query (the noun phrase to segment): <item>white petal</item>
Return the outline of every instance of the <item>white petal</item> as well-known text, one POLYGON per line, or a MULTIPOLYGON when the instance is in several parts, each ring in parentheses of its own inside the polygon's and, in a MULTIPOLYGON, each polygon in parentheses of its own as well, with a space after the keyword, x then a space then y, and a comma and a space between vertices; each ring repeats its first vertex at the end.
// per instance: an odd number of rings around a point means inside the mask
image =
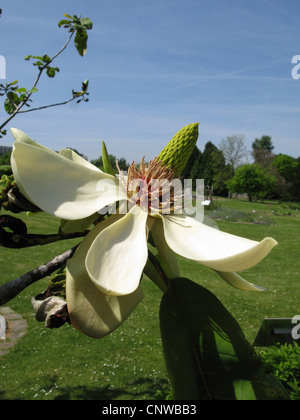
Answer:
POLYGON ((229 284, 235 288, 240 290, 247 291, 254 291, 259 292, 266 291, 266 289, 262 287, 254 285, 255 284, 250 283, 244 279, 236 273, 228 273, 216 271, 216 273, 220 276, 229 284))
POLYGON ((108 227, 99 234, 89 249, 86 260, 86 267, 90 277, 98 288, 106 294, 117 295, 125 295, 133 292, 138 287, 148 255, 147 242, 146 225, 148 214, 144 212, 138 207, 135 207, 121 219, 108 227))
POLYGON ((86 257, 87 252, 91 244, 100 232, 111 223, 117 220, 121 216, 112 215, 109 219, 97 225, 87 236, 83 241, 73 257, 67 262, 67 270, 66 289, 68 309, 72 325, 82 332, 91 337, 98 338, 105 336, 120 326, 120 325, 131 313, 144 297, 141 287, 131 294, 124 296, 109 296, 102 293, 94 284, 90 279, 86 271, 84 262, 86 257))
POLYGON ((278 243, 272 238, 266 238, 260 242, 258 242, 233 235, 217 230, 186 216, 162 216, 166 241, 172 250, 182 256, 196 261, 215 270, 223 272, 232 272, 244 270, 250 268, 258 263, 270 253, 271 249, 278 243))
POLYGON ((79 155, 71 149, 61 149, 59 152, 59 154, 70 160, 80 164, 84 166, 88 167, 93 170, 98 170, 99 172, 103 172, 101 170, 89 162, 81 156, 79 155))
MULTIPOLYGON (((92 169, 101 171, 100 170, 85 159, 79 155, 71 149, 67 148, 59 150, 59 154, 60 154, 68 159, 89 167, 92 169)), ((35 141, 30 138, 29 136, 20 130, 15 128, 11 128, 11 131, 16 141, 16 142, 25 143, 35 146, 48 151, 52 152, 52 150, 41 145, 35 141)))
POLYGON ((40 148, 46 150, 50 151, 51 150, 41 145, 33 140, 26 134, 20 130, 15 128, 11 128, 11 131, 16 141, 16 142, 29 144, 40 148))
POLYGON ((71 160, 53 151, 24 142, 16 142, 14 145, 11 162, 14 175, 18 186, 23 194, 32 202, 44 211, 50 214, 63 219, 70 220, 82 219, 89 216, 104 207, 120 199, 118 184, 117 178, 100 171, 71 160))

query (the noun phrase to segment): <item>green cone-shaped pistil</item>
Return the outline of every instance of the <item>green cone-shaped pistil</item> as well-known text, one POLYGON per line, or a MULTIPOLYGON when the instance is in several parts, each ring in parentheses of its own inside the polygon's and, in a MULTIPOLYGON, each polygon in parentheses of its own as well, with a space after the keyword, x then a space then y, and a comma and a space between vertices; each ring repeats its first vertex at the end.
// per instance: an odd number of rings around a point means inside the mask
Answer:
POLYGON ((175 171, 177 176, 180 176, 185 167, 192 152, 196 144, 198 137, 198 129, 199 123, 194 123, 184 127, 178 132, 161 152, 158 157, 161 162, 168 167, 170 167, 175 171))

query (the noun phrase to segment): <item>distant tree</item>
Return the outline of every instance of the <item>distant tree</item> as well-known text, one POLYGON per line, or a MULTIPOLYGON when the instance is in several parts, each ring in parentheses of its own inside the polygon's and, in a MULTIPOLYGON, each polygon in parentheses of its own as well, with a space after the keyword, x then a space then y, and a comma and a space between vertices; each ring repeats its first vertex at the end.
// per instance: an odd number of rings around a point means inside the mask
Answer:
POLYGON ((220 143, 219 148, 223 153, 226 163, 231 165, 233 172, 243 161, 248 156, 248 152, 244 142, 245 135, 241 134, 236 134, 231 136, 227 137, 220 143))
POLYGON ((181 179, 192 179, 191 172, 196 161, 198 160, 198 164, 200 163, 201 159, 201 153, 199 150, 197 146, 195 146, 189 158, 185 168, 182 173, 181 177, 183 178, 181 179), (199 160, 200 158, 200 162, 199 160))
POLYGON ((272 138, 270 136, 264 135, 259 139, 255 139, 255 140, 252 145, 252 155, 256 163, 260 164, 261 166, 265 167, 269 166, 272 160, 273 156, 273 152, 274 146, 272 142, 272 138))
POLYGON ((199 179, 203 179, 201 173, 200 174, 201 166, 202 154, 200 150, 199 150, 197 146, 196 145, 189 159, 185 168, 182 173, 181 178, 183 180, 187 179, 191 179, 192 180, 192 184, 194 191, 196 188, 196 180, 199 179))
MULTIPOLYGON (((127 171, 128 167, 130 166, 127 162, 125 158, 121 157, 123 158, 117 159, 118 165, 121 170, 127 171)), ((115 161, 115 167, 116 165, 116 159, 115 161)))
POLYGON ((269 169, 276 177, 276 186, 275 191, 277 195, 280 200, 290 201, 299 200, 300 196, 299 186, 300 186, 299 182, 300 170, 299 161, 291 156, 284 154, 280 154, 275 156, 269 169))
POLYGON ((297 167, 296 171, 297 175, 296 179, 293 185, 294 191, 294 196, 296 201, 300 201, 300 156, 297 160, 297 167))
POLYGON ((0 157, 0 166, 3 165, 10 165, 10 162, 11 152, 6 152, 8 153, 1 154, 0 157))
POLYGON ((234 176, 231 180, 227 182, 227 186, 232 193, 243 194, 247 194, 250 202, 251 201, 260 199, 263 200, 273 193, 274 185, 275 181, 274 177, 267 173, 260 165, 254 164, 245 164, 237 169, 234 176))
POLYGON ((226 163, 223 152, 216 147, 211 141, 206 143, 203 153, 196 146, 184 172, 184 179, 193 179, 193 187, 195 188, 197 178, 198 179, 203 179, 205 186, 213 187, 214 191, 217 195, 226 196, 228 192, 225 181, 231 178, 233 174, 231 165, 226 163))
POLYGON ((213 153, 218 151, 218 148, 210 141, 206 143, 201 159, 201 163, 200 161, 199 167, 196 168, 198 172, 200 178, 198 179, 204 179, 204 184, 207 186, 212 186, 213 184, 213 178, 214 174, 213 167, 213 153))
POLYGON ((281 176, 285 178, 287 182, 292 182, 292 183, 296 180, 297 176, 298 163, 297 159, 285 154, 278 154, 274 159, 272 163, 272 164, 278 171, 281 176))
POLYGON ((226 195, 227 197, 229 192, 226 183, 228 181, 233 177, 233 168, 231 164, 227 163, 227 164, 222 150, 217 150, 212 153, 212 158, 213 180, 213 184, 215 196, 216 195, 225 197, 226 195))
POLYGON ((272 138, 271 137, 267 135, 263 135, 260 139, 255 139, 255 140, 252 145, 253 150, 265 150, 271 152, 272 152, 274 148, 274 146, 272 142, 272 138))

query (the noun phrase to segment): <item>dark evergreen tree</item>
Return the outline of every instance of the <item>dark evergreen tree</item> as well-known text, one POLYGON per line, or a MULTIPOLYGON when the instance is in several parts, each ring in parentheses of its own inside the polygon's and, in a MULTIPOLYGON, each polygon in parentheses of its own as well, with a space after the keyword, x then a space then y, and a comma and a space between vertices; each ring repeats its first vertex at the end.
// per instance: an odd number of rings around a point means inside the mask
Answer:
POLYGON ((210 140, 207 144, 206 142, 205 148, 202 155, 201 164, 199 170, 200 175, 201 173, 201 179, 204 179, 205 186, 210 186, 210 188, 213 184, 213 178, 214 174, 213 167, 213 153, 218 151, 218 149, 210 140))
POLYGON ((226 183, 228 181, 233 177, 234 172, 233 168, 231 164, 226 164, 225 156, 221 150, 212 152, 212 157, 213 181, 213 186, 214 194, 218 196, 227 197, 229 193, 226 183))

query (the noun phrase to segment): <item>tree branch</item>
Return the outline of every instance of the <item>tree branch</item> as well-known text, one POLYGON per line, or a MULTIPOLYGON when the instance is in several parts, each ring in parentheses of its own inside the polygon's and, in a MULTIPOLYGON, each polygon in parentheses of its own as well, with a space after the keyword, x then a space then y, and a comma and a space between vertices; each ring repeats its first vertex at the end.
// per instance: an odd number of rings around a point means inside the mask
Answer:
POLYGON ((63 233, 53 234, 30 234, 22 235, 8 232, 0 227, 0 245, 7 248, 18 249, 32 247, 40 245, 47 245, 56 242, 64 240, 73 239, 86 236, 87 232, 80 232, 64 234, 63 233))
POLYGON ((11 300, 24 290, 27 287, 31 285, 37 281, 46 277, 50 275, 56 271, 64 265, 68 259, 70 259, 74 254, 79 244, 44 264, 11 281, 0 286, 0 306, 5 304, 11 300))
POLYGON ((76 99, 78 99, 78 97, 74 97, 70 99, 63 102, 58 103, 54 104, 41 106, 42 107, 31 108, 27 110, 21 111, 18 112, 21 114, 22 114, 35 111, 41 110, 49 108, 54 107, 65 105, 75 100, 76 99))
POLYGON ((20 219, 13 217, 9 215, 2 215, 0 218, 0 246, 16 249, 31 247, 39 245, 46 245, 55 242, 63 240, 72 239, 86 236, 87 232, 82 232, 66 233, 60 232, 56 234, 28 234, 26 224, 20 219), (11 231, 8 231, 4 228, 7 228, 11 231))
POLYGON ((30 99, 30 98, 40 79, 42 74, 46 69, 67 47, 71 40, 74 35, 74 32, 72 32, 68 39, 62 48, 51 58, 49 62, 44 65, 39 71, 38 75, 34 83, 30 93, 29 94, 16 108, 16 109, 2 125, 0 125, 0 131, 14 118, 27 103, 30 99))

